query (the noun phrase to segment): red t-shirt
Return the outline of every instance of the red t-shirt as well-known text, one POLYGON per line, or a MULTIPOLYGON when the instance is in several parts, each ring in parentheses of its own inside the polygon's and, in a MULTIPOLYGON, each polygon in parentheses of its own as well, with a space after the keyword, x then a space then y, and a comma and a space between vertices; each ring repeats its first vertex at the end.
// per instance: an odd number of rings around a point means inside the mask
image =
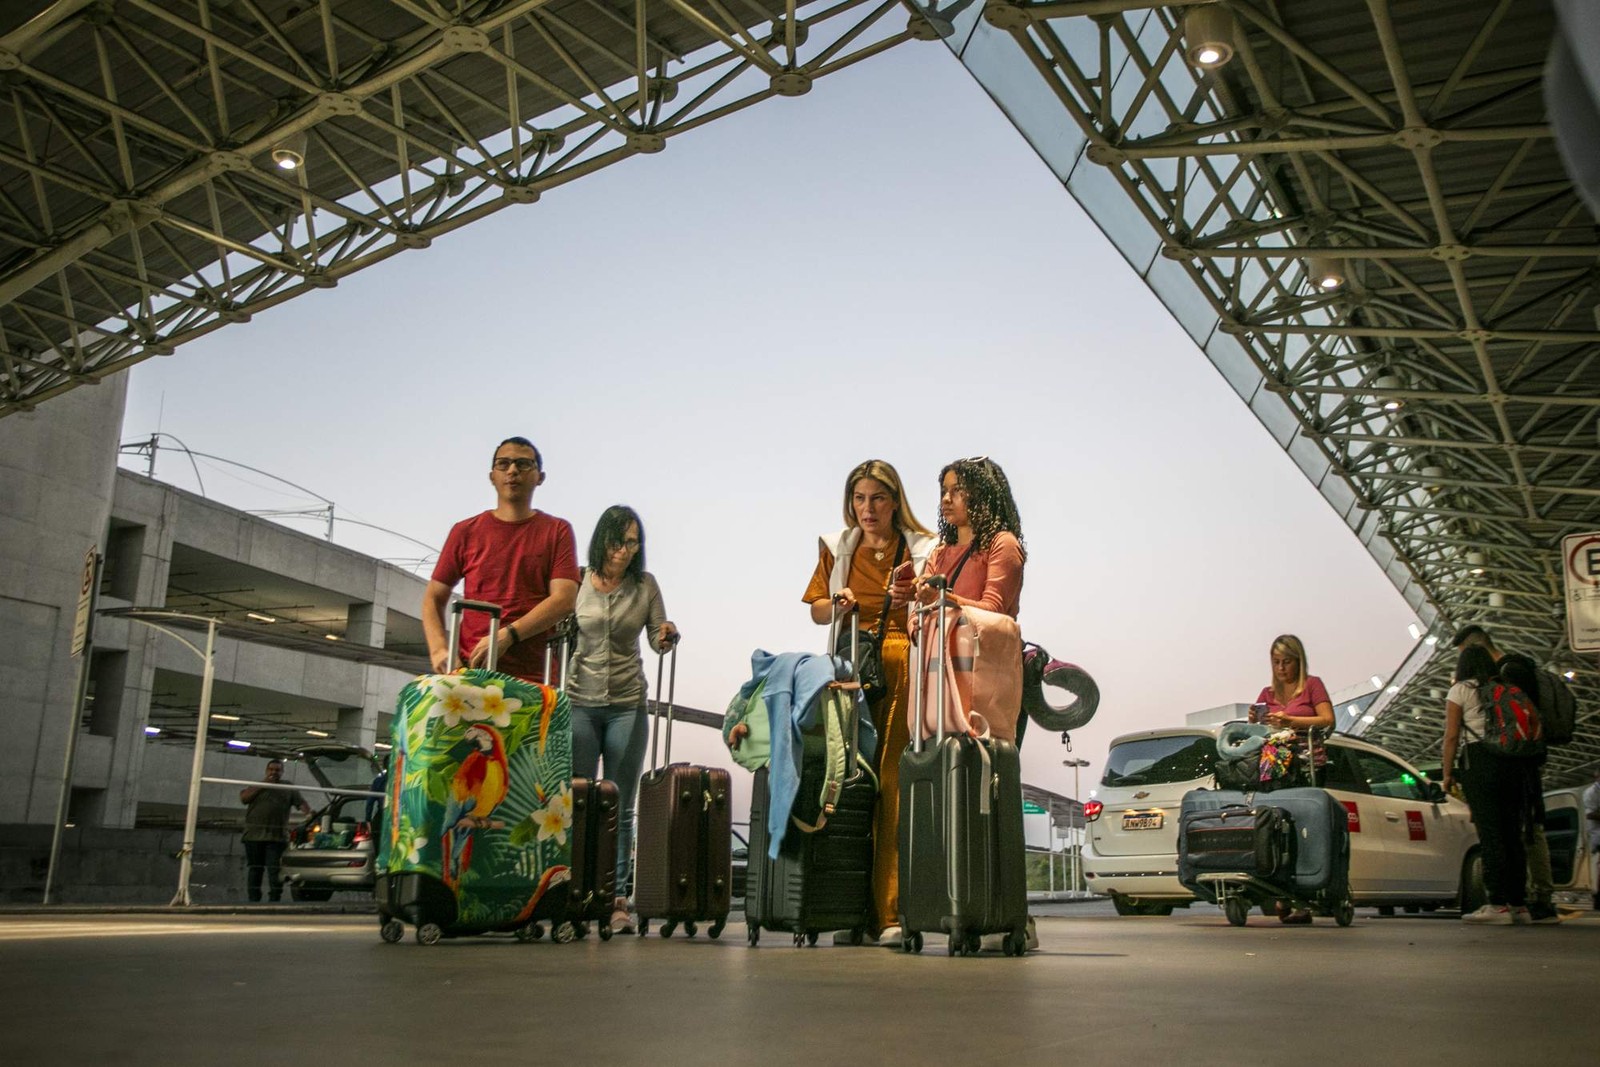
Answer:
MULTIPOLYGON (((431 578, 452 588, 464 580, 464 597, 498 604, 503 607, 502 630, 549 598, 551 580, 562 579, 578 582, 579 574, 573 529, 568 521, 536 511, 527 521, 505 522, 488 511, 458 523, 451 529, 431 578)), ((551 630, 521 640, 500 653, 498 670, 533 681, 542 680, 546 639, 551 630)), ((471 650, 489 631, 489 617, 479 612, 465 612, 460 629, 460 658, 464 664, 471 650)))

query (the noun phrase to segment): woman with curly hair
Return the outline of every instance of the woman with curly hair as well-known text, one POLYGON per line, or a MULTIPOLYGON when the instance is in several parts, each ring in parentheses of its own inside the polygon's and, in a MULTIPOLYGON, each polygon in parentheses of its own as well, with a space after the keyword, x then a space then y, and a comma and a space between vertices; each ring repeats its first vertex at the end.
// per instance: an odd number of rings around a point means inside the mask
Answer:
POLYGON ((939 547, 932 553, 916 588, 919 601, 930 604, 938 594, 925 580, 932 575, 944 575, 951 601, 958 605, 969 605, 1017 617, 1026 558, 1019 513, 1007 479, 1000 466, 986 456, 957 460, 945 466, 940 475, 939 547))

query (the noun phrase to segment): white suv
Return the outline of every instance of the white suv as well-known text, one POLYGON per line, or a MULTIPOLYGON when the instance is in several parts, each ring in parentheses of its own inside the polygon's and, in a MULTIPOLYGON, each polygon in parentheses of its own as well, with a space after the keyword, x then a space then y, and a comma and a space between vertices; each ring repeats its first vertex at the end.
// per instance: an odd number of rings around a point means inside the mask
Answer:
MULTIPOLYGON (((1338 734, 1328 741, 1328 760, 1317 781, 1347 808, 1351 834, 1350 889, 1357 905, 1436 908, 1445 904, 1474 908, 1482 903, 1482 882, 1476 835, 1466 804, 1450 796, 1411 765, 1383 748, 1338 734)), ((1214 788, 1215 730, 1187 728, 1139 732, 1113 740, 1101 784, 1084 807, 1088 834, 1082 862, 1088 889, 1112 897, 1119 915, 1165 914, 1196 899, 1178 880, 1176 850, 1182 795, 1195 788, 1214 788)))

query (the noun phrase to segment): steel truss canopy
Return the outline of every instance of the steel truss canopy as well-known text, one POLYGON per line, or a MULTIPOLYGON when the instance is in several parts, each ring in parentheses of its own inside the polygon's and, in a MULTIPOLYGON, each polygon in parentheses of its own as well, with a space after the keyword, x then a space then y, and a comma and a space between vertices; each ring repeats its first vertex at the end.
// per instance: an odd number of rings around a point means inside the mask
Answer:
MULTIPOLYGON (((805 94, 816 80, 910 38, 912 21, 895 0, 58 0, 0 7, 0 418, 117 371, 399 253, 637 153, 661 152, 671 138, 767 98, 805 94)), ((915 19, 916 33, 937 39, 915 19)))
POLYGON ((1565 653, 1558 540, 1600 525, 1600 235, 1562 168, 1546 118, 1540 77, 1556 23, 1546 0, 1321 0, 1211 0, 1155 5, 1139 0, 907 0, 916 13, 874 0, 63 0, 6 6, 0 23, 0 416, 19 411, 463 226, 771 96, 803 94, 817 78, 912 38, 945 40, 1386 572, 1429 631, 1375 706, 1367 735, 1420 760, 1437 750, 1452 628, 1474 621, 1574 678, 1586 719, 1580 742, 1551 754, 1554 774, 1570 778, 1600 759, 1600 688, 1596 663, 1565 653))
POLYGON ((1368 736, 1424 761, 1438 749, 1455 626, 1481 622, 1500 642, 1575 675, 1583 722, 1580 743, 1552 751, 1552 777, 1571 777, 1600 757, 1600 695, 1595 663, 1565 652, 1559 537, 1600 526, 1600 290, 1600 234, 1564 171, 1545 118, 1541 74, 1556 22, 1543 0, 1463 4, 1450 0, 1323 0, 1317 3, 1228 0, 1158 5, 1127 0, 918 3, 924 14, 1377 561, 1430 631, 1374 708, 1368 736))

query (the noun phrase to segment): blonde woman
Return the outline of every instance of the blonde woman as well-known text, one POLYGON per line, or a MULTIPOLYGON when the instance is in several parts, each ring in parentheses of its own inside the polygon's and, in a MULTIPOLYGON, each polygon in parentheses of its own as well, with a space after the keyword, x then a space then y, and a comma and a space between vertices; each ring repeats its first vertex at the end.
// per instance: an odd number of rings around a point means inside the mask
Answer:
MULTIPOLYGON (((1303 732, 1321 728, 1331 728, 1336 720, 1327 688, 1319 678, 1308 673, 1308 663, 1304 645, 1296 635, 1284 634, 1274 640, 1270 648, 1271 683, 1263 688, 1250 712, 1250 721, 1303 732)), ((1311 913, 1305 910, 1291 911, 1280 901, 1276 911, 1282 923, 1297 925, 1312 923, 1311 913)), ((1316 755, 1323 756, 1320 747, 1316 755)))
POLYGON ((898 770, 900 757, 909 740, 907 713, 910 696, 909 646, 905 610, 912 597, 913 574, 920 571, 936 542, 931 532, 918 521, 906 499, 901 478, 893 466, 882 460, 867 460, 851 470, 844 485, 843 508, 844 528, 834 536, 819 539, 819 560, 804 596, 813 621, 826 626, 832 618, 834 597, 840 598, 845 610, 856 604, 864 639, 869 631, 880 637, 880 654, 885 688, 870 704, 879 742, 877 760, 880 791, 874 822, 873 916, 871 933, 886 947, 900 946, 898 886, 898 770))

